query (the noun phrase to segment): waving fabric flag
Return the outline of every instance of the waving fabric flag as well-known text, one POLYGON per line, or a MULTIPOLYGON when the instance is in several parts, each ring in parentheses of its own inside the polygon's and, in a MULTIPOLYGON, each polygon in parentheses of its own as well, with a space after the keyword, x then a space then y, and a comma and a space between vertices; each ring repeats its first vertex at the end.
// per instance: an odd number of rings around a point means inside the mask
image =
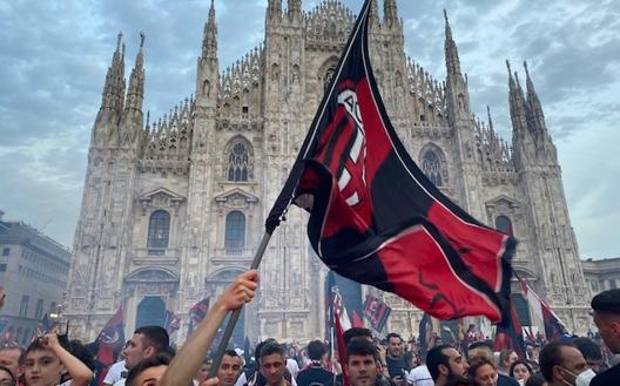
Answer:
POLYGON ((125 343, 123 310, 121 306, 107 323, 99 334, 95 342, 88 345, 96 350, 96 370, 97 384, 101 385, 109 368, 116 360, 116 358, 123 348, 125 343))
POLYGON ((519 280, 522 292, 526 298, 533 318, 544 327, 544 331, 547 341, 553 341, 558 340, 566 333, 566 329, 565 325, 553 311, 546 301, 543 300, 528 284, 524 278, 520 277, 519 280))
POLYGON ((45 314, 44 316, 33 332, 31 341, 34 341, 40 337, 41 337, 49 332, 54 326, 54 325, 53 321, 49 318, 48 314, 45 314))
POLYGON ((368 45, 369 13, 371 1, 366 0, 354 27, 330 86, 321 104, 286 183, 266 221, 266 231, 271 234, 283 219, 292 202, 309 211, 308 233, 311 245, 323 262, 342 276, 397 294, 438 319, 454 319, 469 315, 483 315, 496 322, 508 317, 511 270, 510 260, 517 242, 511 237, 481 224, 441 193, 423 173, 408 155, 388 117, 370 65, 368 45))
POLYGON ((175 332, 180 329, 181 323, 181 321, 179 317, 175 315, 172 311, 166 310, 166 314, 164 323, 164 327, 168 333, 170 335, 171 335, 175 332))
POLYGON ((191 334, 196 326, 203 320, 207 313, 209 308, 209 297, 203 299, 199 302, 193 305, 190 310, 190 317, 189 334, 191 334))
POLYGON ((500 351, 506 349, 514 350, 518 354, 520 358, 525 359, 526 357, 525 341, 524 339, 522 325, 521 325, 515 308, 511 306, 511 315, 510 319, 504 321, 498 326, 493 348, 496 351, 500 351))

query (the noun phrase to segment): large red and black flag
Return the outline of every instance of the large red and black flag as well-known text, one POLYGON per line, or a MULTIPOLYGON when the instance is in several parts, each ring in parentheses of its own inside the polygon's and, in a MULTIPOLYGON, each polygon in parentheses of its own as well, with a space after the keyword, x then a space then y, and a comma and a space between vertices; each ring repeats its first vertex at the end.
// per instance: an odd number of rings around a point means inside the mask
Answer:
POLYGON ((469 315, 484 315, 496 323, 508 315, 511 269, 510 260, 516 244, 515 240, 478 222, 440 192, 428 179, 408 155, 388 117, 374 77, 369 58, 368 37, 370 0, 366 0, 352 32, 330 86, 321 104, 286 183, 266 221, 266 231, 271 234, 283 219, 292 202, 310 211, 308 234, 313 248, 326 265, 343 276, 397 294, 438 319, 454 319, 469 315))

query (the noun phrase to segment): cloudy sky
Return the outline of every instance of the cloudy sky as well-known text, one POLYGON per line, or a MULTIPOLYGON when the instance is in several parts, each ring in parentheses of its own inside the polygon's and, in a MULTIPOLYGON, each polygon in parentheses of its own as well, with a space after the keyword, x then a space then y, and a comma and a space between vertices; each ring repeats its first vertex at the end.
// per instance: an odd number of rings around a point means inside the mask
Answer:
MULTIPOLYGON (((146 33, 146 107, 155 118, 193 92, 196 58, 200 52, 202 28, 208 13, 210 0, 133 0, 0 0, 0 208, 5 212, 5 220, 24 220, 70 247, 79 212, 90 130, 99 106, 103 83, 119 31, 124 31, 127 47, 127 65, 132 66, 141 30, 146 33)), ((567 200, 583 258, 620 257, 617 223, 620 218, 620 163, 616 149, 620 140, 620 2, 611 0, 398 0, 400 14, 404 21, 407 53, 439 79, 443 79, 443 7, 448 10, 460 53, 463 70, 469 74, 473 109, 482 117, 487 103, 492 106, 496 125, 505 138, 511 138, 507 109, 507 80, 505 59, 511 59, 514 68, 522 72, 520 62, 527 60, 561 159, 567 200)), ((264 14, 267 0, 215 0, 219 25, 220 65, 226 67, 263 39, 264 14)), ((363 0, 343 0, 356 14, 363 0)), ((303 0, 305 11, 315 7, 320 1, 303 0)))

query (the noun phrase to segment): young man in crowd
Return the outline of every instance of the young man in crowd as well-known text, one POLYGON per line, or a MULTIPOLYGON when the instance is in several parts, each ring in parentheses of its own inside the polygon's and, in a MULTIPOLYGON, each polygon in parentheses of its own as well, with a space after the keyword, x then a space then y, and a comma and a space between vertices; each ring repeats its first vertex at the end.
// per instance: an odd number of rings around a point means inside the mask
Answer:
POLYGON ((323 366, 327 356, 327 348, 324 343, 319 340, 315 340, 308 343, 307 351, 310 361, 310 363, 308 367, 301 371, 299 373, 296 379, 298 386, 309 386, 311 385, 316 386, 320 385, 325 386, 332 386, 334 381, 334 374, 324 369, 323 366))
POLYGON ((397 386, 404 386, 405 382, 405 367, 406 367, 403 350, 403 340, 400 335, 393 333, 387 334, 387 340, 388 346, 386 358, 385 358, 390 379, 397 386))
POLYGON ((286 369, 286 361, 284 349, 277 343, 270 342, 264 345, 260 350, 259 363, 259 371, 266 381, 266 386, 288 386, 291 384, 283 377, 286 369))
POLYGON ((572 340, 572 344, 581 352, 585 359, 589 367, 597 374, 601 372, 601 367, 603 364, 603 357, 601 349, 597 343, 590 339, 586 337, 579 337, 572 340))
MULTIPOLYGON (((591 306, 593 310, 593 318, 596 325, 603 340, 611 352, 617 356, 620 355, 620 289, 611 289, 603 292, 597 295, 592 299, 591 306)), ((612 363, 612 367, 606 371, 596 376, 592 381, 591 386, 614 385, 620 385, 620 363, 612 363)))
MULTIPOLYGON (((240 308, 254 298, 258 283, 259 276, 257 270, 250 270, 235 279, 210 308, 207 315, 188 339, 166 370, 158 384, 162 386, 179 386, 190 385, 194 376, 201 367, 203 360, 207 355, 219 327, 229 312, 240 308)), ((203 385, 218 381, 214 378, 204 381, 203 385)))
POLYGON ((227 350, 224 354, 219 369, 217 373, 217 377, 220 382, 220 386, 234 386, 241 373, 242 369, 242 358, 238 355, 236 351, 232 350, 227 350))
POLYGON ((352 339, 347 347, 347 362, 344 369, 347 373, 351 386, 374 386, 377 380, 378 373, 377 366, 377 350, 373 344, 364 339, 352 339))
POLYGON ((156 354, 141 361, 129 371, 125 384, 128 386, 157 386, 160 380, 170 364, 171 359, 168 353, 162 352, 156 354))
POLYGON ((498 367, 499 373, 508 376, 511 368, 512 364, 516 362, 519 358, 518 354, 513 350, 509 349, 505 349, 500 352, 499 359, 498 367))
POLYGON ((434 347, 428 351, 426 359, 426 364, 433 380, 436 386, 443 386, 456 384, 460 381, 466 384, 469 382, 466 376, 469 367, 465 359, 458 350, 449 345, 440 345, 434 347))
MULTIPOLYGON (((467 360, 470 361, 475 357, 480 355, 491 358, 495 358, 491 344, 487 342, 475 342, 468 347, 467 352, 467 360)), ((497 386, 519 386, 518 382, 514 379, 510 377, 500 373, 499 376, 497 386)))
MULTIPOLYGON (((125 366, 128 370, 132 369, 145 359, 151 358, 160 353, 166 353, 169 349, 169 336, 166 330, 159 326, 145 326, 135 330, 131 339, 127 342, 123 351, 123 355, 125 358, 125 366)), ((116 382, 113 386, 124 386, 126 381, 124 378, 116 382)))
MULTIPOLYGON (((585 359, 579 350, 573 345, 569 343, 559 342, 551 342, 544 346, 539 357, 541 371, 549 386, 562 386, 588 384, 592 377, 592 371, 588 366, 585 359), (580 379, 584 379, 585 383, 581 383, 580 379)), ((605 384, 610 386, 613 384, 605 384)))

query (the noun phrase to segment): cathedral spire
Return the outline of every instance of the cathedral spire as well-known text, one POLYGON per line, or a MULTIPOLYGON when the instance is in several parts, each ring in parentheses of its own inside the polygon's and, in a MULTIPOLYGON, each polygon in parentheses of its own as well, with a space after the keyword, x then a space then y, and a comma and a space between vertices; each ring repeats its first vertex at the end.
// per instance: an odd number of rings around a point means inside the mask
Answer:
POLYGON ((143 51, 145 36, 142 31, 140 34, 140 44, 133 69, 130 76, 129 86, 127 92, 126 103, 121 121, 120 130, 121 145, 131 145, 141 138, 143 126, 143 114, 142 109, 144 93, 144 82, 145 78, 144 69, 144 56, 143 51))
POLYGON ((282 0, 268 0, 268 6, 266 18, 267 20, 267 24, 270 24, 277 21, 281 19, 282 13, 282 0))
POLYGON ((118 125, 122 116, 125 94, 124 61, 125 46, 122 41, 122 33, 117 34, 117 42, 115 51, 114 51, 111 64, 107 71, 105 83, 103 89, 101 106, 96 118, 93 130, 93 139, 99 145, 107 144, 109 140, 113 140, 116 136, 118 132, 118 125))
POLYGON ((390 26, 397 25, 399 21, 398 10, 396 0, 384 0, 384 20, 386 25, 390 26))
POLYGON ((494 126, 491 114, 490 106, 488 104, 487 107, 487 111, 488 123, 489 128, 493 133, 494 131, 494 126))
POLYGON ((532 115, 532 120, 531 120, 535 127, 531 128, 533 131, 541 132, 546 130, 546 126, 544 114, 541 103, 535 90, 534 85, 530 76, 528 67, 527 62, 524 61, 524 66, 526 74, 527 102, 529 108, 532 115))
POLYGON ((463 122, 471 119, 471 112, 467 79, 461 72, 460 63, 457 46, 454 40, 450 24, 448 18, 447 12, 444 8, 445 30, 445 60, 447 77, 446 82, 446 92, 448 112, 448 121, 453 127, 459 121, 463 122))
POLYGON ((379 0, 371 0, 370 17, 370 23, 373 25, 378 25, 379 23, 378 1, 379 0))
POLYGON ((444 8, 445 30, 445 53, 446 67, 448 75, 457 76, 461 76, 460 60, 459 58, 458 49, 454 40, 451 28, 448 17, 447 11, 444 8))
POLYGON ((301 20, 302 12, 302 0, 288 0, 288 13, 290 18, 293 19, 298 18, 296 19, 301 20))
POLYGON ((218 46, 217 45, 217 27, 215 11, 214 0, 211 0, 211 4, 209 12, 208 21, 205 23, 203 37, 202 54, 203 58, 212 59, 216 59, 218 46))
POLYGON ((141 31, 140 36, 140 44, 133 69, 130 78, 126 110, 129 109, 142 110, 142 102, 144 91, 144 57, 143 50, 145 38, 145 34, 141 31), (134 96, 136 98, 130 98, 130 96, 134 96))

